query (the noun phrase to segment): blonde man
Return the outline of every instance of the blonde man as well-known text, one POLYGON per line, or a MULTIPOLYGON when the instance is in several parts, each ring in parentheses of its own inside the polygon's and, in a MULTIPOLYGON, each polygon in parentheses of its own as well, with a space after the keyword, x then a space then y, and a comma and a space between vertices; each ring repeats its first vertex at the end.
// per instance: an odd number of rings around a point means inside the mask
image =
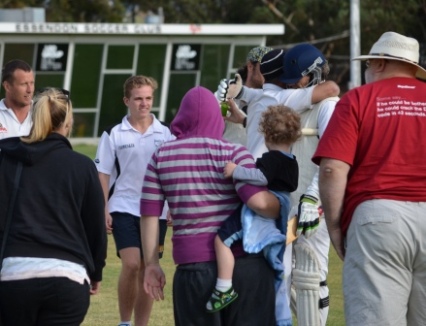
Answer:
MULTIPOLYGON (((157 88, 157 83, 153 78, 144 76, 131 76, 124 84, 124 96, 123 100, 129 112, 123 119, 121 123, 108 129, 102 134, 95 160, 107 204, 105 208, 105 221, 107 231, 113 234, 116 245, 118 255, 121 259, 122 267, 118 283, 118 299, 121 322, 119 326, 130 326, 133 312, 136 326, 144 326, 148 324, 150 314, 152 309, 153 301, 143 290, 144 266, 142 255, 140 229, 140 194, 147 165, 153 153, 165 142, 174 139, 169 129, 158 120, 151 112, 154 99, 154 92, 157 88)), ((160 223, 161 234, 160 238, 164 241, 165 233, 167 229, 166 220, 167 208, 165 206, 160 223)))

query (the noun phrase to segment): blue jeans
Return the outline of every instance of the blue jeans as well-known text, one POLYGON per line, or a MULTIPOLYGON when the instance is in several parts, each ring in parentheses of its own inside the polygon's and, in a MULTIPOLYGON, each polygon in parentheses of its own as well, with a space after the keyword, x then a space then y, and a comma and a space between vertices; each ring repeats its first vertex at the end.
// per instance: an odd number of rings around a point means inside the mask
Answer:
POLYGON ((52 277, 50 278, 41 278, 13 281, 8 281, 0 282, 0 304, 2 325, 9 326, 77 326, 82 323, 89 307, 90 301, 89 285, 85 283, 82 285, 76 282, 63 277, 52 277))

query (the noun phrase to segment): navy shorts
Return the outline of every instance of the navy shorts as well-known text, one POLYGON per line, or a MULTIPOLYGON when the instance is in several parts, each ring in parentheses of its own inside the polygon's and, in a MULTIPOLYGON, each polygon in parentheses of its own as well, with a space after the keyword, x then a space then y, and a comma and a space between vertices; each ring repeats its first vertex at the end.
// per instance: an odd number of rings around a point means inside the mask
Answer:
POLYGON ((237 240, 242 240, 242 232, 241 213, 242 205, 240 205, 221 225, 217 232, 219 237, 225 245, 229 247, 237 240))
MULTIPOLYGON (((143 257, 141 241, 140 226, 140 217, 128 213, 116 212, 112 212, 111 215, 113 220, 112 224, 113 230, 112 232, 114 237, 117 252, 117 256, 120 258, 119 251, 126 248, 133 247, 139 248, 141 253, 141 257, 143 257)), ((159 258, 162 258, 164 250, 165 238, 167 230, 167 221, 159 219, 159 258)))

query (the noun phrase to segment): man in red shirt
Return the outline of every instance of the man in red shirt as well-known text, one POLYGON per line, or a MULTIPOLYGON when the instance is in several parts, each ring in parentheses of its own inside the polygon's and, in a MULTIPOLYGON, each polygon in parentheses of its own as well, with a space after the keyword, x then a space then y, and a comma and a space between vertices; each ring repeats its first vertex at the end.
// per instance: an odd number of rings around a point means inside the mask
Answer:
POLYGON ((426 79, 426 70, 419 65, 419 45, 417 40, 392 32, 385 32, 372 47, 369 54, 354 59, 366 60, 365 80, 367 84, 347 92, 337 104, 333 115, 313 157, 313 161, 320 165, 320 195, 331 240, 340 258, 344 259, 343 280, 346 325, 424 325, 426 317, 426 245, 426 224, 423 220, 426 216, 426 140, 422 133, 426 130, 426 83, 418 79, 426 79))

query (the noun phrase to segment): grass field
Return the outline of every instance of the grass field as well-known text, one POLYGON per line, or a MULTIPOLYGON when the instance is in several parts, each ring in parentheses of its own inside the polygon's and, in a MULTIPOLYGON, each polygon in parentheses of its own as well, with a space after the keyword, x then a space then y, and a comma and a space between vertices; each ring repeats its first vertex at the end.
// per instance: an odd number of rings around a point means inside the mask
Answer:
MULTIPOLYGON (((117 325, 119 321, 118 313, 117 294, 116 290, 118 277, 120 269, 120 262, 116 255, 114 241, 112 236, 108 236, 108 253, 107 264, 104 270, 101 290, 99 294, 91 297, 91 304, 87 315, 83 324, 85 326, 94 326, 117 325)), ((171 294, 173 275, 175 267, 171 255, 171 228, 169 228, 166 237, 165 251, 161 263, 166 275, 165 300, 160 302, 155 302, 151 316, 149 326, 174 326, 172 299, 172 292, 171 294)), ((344 326, 343 303, 343 297, 341 289, 341 277, 342 263, 334 252, 334 249, 330 249, 330 257, 328 282, 330 290, 330 310, 327 325, 334 326, 344 326)), ((74 145, 74 149, 94 159, 96 147, 92 145, 74 145)))

